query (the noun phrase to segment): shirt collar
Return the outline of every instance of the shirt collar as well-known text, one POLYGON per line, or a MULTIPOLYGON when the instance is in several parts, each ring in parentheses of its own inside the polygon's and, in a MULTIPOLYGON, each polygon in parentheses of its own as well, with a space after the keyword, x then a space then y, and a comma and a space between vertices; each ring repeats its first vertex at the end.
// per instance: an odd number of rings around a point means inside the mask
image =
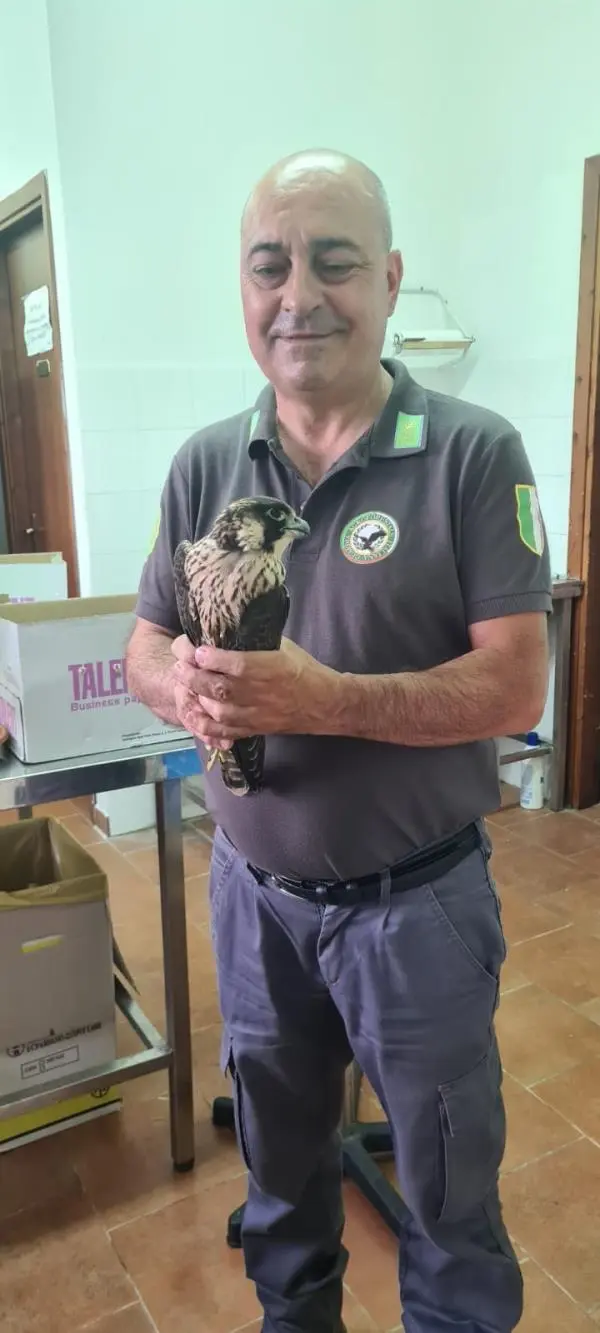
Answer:
MULTIPOLYGON (((375 458, 401 458, 425 452, 427 445, 428 423, 427 399, 424 391, 412 378, 404 365, 397 361, 383 359, 382 364, 394 380, 392 390, 383 410, 369 432, 369 456, 375 458)), ((248 453, 253 460, 265 455, 267 450, 275 448, 277 443, 276 395, 269 384, 259 394, 248 422, 248 453)))

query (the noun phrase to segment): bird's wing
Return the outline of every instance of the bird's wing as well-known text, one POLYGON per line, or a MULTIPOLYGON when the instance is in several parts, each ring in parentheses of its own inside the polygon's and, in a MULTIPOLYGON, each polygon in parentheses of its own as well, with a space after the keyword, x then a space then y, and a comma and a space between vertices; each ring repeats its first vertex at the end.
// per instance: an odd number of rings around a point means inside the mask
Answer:
MULTIPOLYGON (((279 649, 289 610, 289 595, 285 585, 281 585, 255 598, 246 608, 237 627, 231 632, 223 646, 229 650, 242 651, 270 651, 279 649)), ((258 791, 262 784, 265 750, 265 736, 238 739, 221 757, 221 768, 224 784, 233 792, 240 794, 258 791)))
POLYGON ((191 542, 183 540, 176 548, 173 559, 173 569, 175 590, 178 613, 182 629, 195 647, 199 647, 202 643, 202 632, 193 601, 190 595, 190 590, 185 568, 186 558, 191 547, 191 542))
POLYGON ((241 617, 238 625, 233 628, 223 646, 231 650, 240 651, 269 651, 279 649, 283 632, 289 611, 289 595, 285 585, 281 584, 258 596, 247 605, 241 617))

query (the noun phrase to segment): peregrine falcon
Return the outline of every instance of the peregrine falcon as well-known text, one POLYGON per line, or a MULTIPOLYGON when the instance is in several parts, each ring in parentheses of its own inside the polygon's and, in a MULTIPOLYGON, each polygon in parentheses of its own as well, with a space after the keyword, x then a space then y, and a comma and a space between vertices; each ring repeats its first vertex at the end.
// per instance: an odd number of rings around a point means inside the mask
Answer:
MULTIPOLYGON (((222 649, 240 651, 263 651, 279 649, 289 609, 289 598, 282 559, 285 550, 294 539, 309 534, 309 526, 287 503, 269 497, 258 496, 234 501, 219 515, 207 536, 194 543, 182 541, 174 553, 174 576, 178 610, 183 630, 196 648, 204 644, 222 649)), ((262 784, 265 748, 264 735, 234 741, 230 750, 210 750, 207 765, 209 771, 218 757, 224 784, 233 793, 243 795, 259 790, 262 784)))

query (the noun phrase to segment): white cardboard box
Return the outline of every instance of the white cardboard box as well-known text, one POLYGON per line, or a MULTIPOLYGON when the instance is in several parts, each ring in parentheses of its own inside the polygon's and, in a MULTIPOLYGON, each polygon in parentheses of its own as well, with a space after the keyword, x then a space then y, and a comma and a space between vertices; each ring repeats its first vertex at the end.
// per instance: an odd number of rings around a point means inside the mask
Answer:
POLYGON ((33 819, 0 828, 0 1063, 0 1097, 52 1081, 62 1074, 77 1074, 116 1058, 116 1036, 112 936, 106 875, 92 858, 55 820, 33 819))
POLYGON ((187 733, 160 721, 128 691, 125 657, 126 646, 134 624, 135 596, 118 596, 21 605, 0 605, 0 721, 8 728, 14 753, 25 763, 40 763, 88 755, 184 737, 187 733))
POLYGON ((67 598, 67 566, 61 553, 57 552, 47 553, 13 554, 0 556, 0 594, 6 594, 10 602, 50 601, 67 598))

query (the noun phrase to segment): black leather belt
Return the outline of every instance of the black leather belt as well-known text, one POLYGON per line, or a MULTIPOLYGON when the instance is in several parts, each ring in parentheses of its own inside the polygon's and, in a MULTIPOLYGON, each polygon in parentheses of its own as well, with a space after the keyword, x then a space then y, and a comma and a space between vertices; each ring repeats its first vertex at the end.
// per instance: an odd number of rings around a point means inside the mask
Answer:
POLYGON ((443 876, 478 848, 483 849, 483 841, 478 825, 472 824, 455 835, 431 847, 410 855, 387 870, 349 881, 306 880, 274 875, 248 863, 248 867, 258 883, 287 893, 318 905, 345 906, 378 901, 388 892, 397 893, 420 887, 443 876))

